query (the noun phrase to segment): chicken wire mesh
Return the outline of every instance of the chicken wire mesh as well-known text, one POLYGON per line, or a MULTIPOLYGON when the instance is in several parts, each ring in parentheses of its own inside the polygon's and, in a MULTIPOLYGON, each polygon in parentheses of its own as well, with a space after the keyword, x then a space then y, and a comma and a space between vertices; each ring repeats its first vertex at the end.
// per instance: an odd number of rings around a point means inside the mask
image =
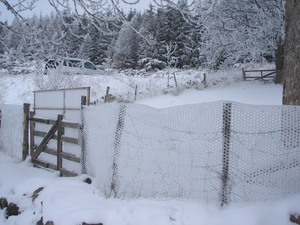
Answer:
POLYGON ((22 159, 22 152, 23 130, 23 105, 16 105, 0 104, 0 151, 3 152, 8 155, 16 158, 20 160, 22 159))
POLYGON ((270 200, 287 196, 300 191, 300 150, 299 146, 300 116, 300 107, 284 106, 260 106, 246 105, 234 102, 215 102, 195 105, 190 105, 161 109, 156 109, 142 105, 132 104, 128 105, 110 104, 95 106, 83 107, 82 111, 84 148, 83 155, 83 166, 88 174, 95 177, 98 186, 103 194, 108 197, 135 198, 141 197, 150 198, 178 198, 195 199, 225 203, 236 202, 270 200))

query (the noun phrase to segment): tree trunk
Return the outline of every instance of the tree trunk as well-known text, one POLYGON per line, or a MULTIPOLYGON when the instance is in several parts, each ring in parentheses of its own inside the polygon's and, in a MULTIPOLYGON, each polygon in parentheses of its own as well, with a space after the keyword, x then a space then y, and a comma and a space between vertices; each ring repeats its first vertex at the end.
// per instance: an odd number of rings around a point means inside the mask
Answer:
POLYGON ((278 84, 282 83, 283 78, 284 60, 284 48, 283 41, 280 39, 277 44, 277 47, 275 52, 276 64, 276 72, 275 83, 278 84))
POLYGON ((283 104, 292 105, 300 105, 300 12, 300 0, 287 0, 286 3, 286 29, 285 33, 284 54, 284 81, 283 100, 283 104))

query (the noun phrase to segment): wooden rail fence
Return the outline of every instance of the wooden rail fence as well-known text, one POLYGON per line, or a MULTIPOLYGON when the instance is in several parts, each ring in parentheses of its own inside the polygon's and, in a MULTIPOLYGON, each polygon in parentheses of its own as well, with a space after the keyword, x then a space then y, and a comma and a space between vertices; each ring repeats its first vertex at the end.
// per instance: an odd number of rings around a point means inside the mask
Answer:
POLYGON ((242 69, 242 73, 243 79, 245 82, 247 79, 262 80, 266 80, 275 79, 276 75, 276 71, 275 69, 271 70, 246 70, 242 69))

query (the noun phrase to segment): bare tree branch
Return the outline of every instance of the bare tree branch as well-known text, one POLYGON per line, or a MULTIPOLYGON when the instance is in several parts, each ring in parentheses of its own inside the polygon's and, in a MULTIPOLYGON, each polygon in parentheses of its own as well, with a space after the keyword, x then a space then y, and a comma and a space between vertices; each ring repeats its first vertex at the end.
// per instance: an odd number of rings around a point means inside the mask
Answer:
POLYGON ((1 2, 6 6, 7 10, 13 14, 15 18, 22 20, 24 23, 25 21, 26 20, 22 17, 21 12, 27 11, 32 9, 33 11, 35 3, 39 0, 32 0, 28 1, 24 0, 20 0, 16 3, 12 5, 8 1, 4 0, 0 0, 0 2, 1 2))

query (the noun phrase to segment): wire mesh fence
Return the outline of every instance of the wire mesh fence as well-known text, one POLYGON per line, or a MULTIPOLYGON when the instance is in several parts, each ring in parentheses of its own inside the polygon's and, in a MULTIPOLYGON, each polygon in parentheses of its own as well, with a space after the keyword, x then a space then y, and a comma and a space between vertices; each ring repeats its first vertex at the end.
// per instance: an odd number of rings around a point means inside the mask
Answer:
POLYGON ((20 160, 22 159, 22 152, 23 130, 23 105, 16 105, 0 104, 0 151, 1 151, 8 155, 16 158, 20 160))
POLYGON ((218 202, 225 204, 231 202, 258 201, 275 199, 291 195, 300 191, 300 107, 294 106, 262 106, 246 105, 234 102, 215 102, 195 105, 189 105, 163 109, 156 109, 145 106, 133 104, 129 105, 109 104, 85 107, 82 110, 84 149, 84 159, 83 163, 88 173, 96 178, 97 185, 105 196, 133 198, 143 197, 150 198, 184 198, 218 202))

